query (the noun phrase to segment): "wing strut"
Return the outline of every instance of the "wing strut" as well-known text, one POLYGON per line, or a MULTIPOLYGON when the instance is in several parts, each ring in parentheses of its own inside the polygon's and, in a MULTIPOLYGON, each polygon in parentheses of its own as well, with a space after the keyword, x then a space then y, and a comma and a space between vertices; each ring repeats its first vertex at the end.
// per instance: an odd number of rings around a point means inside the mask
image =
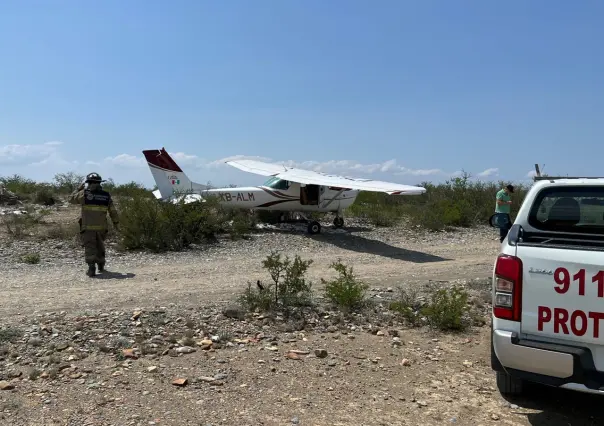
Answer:
POLYGON ((326 208, 340 196, 346 189, 341 189, 338 193, 325 204, 320 208, 326 208))

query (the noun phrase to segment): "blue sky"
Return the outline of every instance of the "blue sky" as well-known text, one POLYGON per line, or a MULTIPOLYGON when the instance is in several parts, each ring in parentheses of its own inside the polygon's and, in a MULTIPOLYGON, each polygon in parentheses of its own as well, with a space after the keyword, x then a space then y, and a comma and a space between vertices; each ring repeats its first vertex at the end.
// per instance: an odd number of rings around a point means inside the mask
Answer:
POLYGON ((0 2, 0 176, 15 173, 48 180, 57 172, 94 170, 117 181, 133 180, 153 184, 140 150, 165 146, 194 180, 219 184, 257 182, 255 177, 222 165, 222 159, 234 156, 255 156, 343 174, 414 184, 426 180, 441 181, 464 169, 485 179, 524 180, 537 161, 550 173, 601 175, 602 139, 604 128, 604 2, 595 0, 430 1, 380 0, 297 0, 217 1, 187 0, 21 1, 0 2))

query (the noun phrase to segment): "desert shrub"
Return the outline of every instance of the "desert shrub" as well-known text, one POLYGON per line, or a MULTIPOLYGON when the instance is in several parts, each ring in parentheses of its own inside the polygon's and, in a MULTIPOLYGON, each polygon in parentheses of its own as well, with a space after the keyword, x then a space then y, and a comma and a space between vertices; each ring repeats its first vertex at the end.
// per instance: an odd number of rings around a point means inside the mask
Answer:
POLYGON ((361 192, 353 204, 348 210, 348 214, 354 217, 362 218, 369 221, 372 225, 382 227, 388 227, 396 225, 404 218, 400 205, 389 202, 391 201, 386 194, 374 192, 361 192))
POLYGON ((249 311, 269 312, 276 308, 278 304, 278 298, 276 294, 274 285, 272 284, 267 287, 261 288, 256 287, 256 285, 248 282, 247 287, 243 293, 238 298, 239 303, 249 311))
POLYGON ((53 192, 53 187, 50 183, 38 182, 24 177, 16 174, 8 177, 0 177, 0 182, 4 185, 7 190, 12 192, 21 202, 32 202, 40 204, 46 204, 39 201, 48 201, 48 199, 45 195, 53 192))
POLYGON ((399 294, 397 298, 391 302, 389 308, 403 318, 410 326, 417 326, 421 325, 422 317, 422 303, 418 297, 418 291, 415 289, 411 289, 407 290, 403 288, 399 288, 399 294))
POLYGON ((17 328, 8 326, 10 327, 2 328, 0 330, 0 343, 4 343, 6 342, 13 343, 19 339, 23 336, 23 331, 17 328))
MULTIPOLYGON (((424 194, 419 196, 400 196, 371 192, 361 192, 352 206, 345 213, 350 216, 362 218, 377 226, 389 227, 404 223, 434 231, 444 230, 453 227, 471 227, 477 224, 485 224, 494 210, 496 192, 505 186, 505 182, 483 182, 472 179, 469 174, 464 173, 460 176, 440 184, 421 183, 428 191, 424 194)), ((52 205, 61 197, 74 190, 84 180, 84 176, 73 172, 55 174, 53 183, 37 182, 19 175, 1 177, 0 181, 22 201, 31 201, 44 205, 52 205)), ((224 229, 218 232, 227 232, 239 237, 244 229, 255 221, 270 223, 277 223, 282 212, 272 211, 256 211, 254 215, 231 213, 221 211, 219 215, 223 218, 224 229)), ((141 199, 155 200, 152 192, 141 184, 134 182, 117 184, 109 177, 103 185, 114 197, 135 204, 141 199)), ((512 217, 516 214, 529 187, 522 185, 516 185, 516 191, 513 196, 512 217)), ((324 213, 313 213, 308 215, 312 219, 323 219, 324 213)))
POLYGON ((305 276, 313 260, 302 260, 297 254, 293 261, 288 257, 282 258, 280 253, 272 252, 262 263, 263 268, 266 269, 272 281, 270 284, 263 284, 259 281, 254 287, 250 282, 247 288, 239 298, 240 304, 250 310, 268 311, 279 309, 287 311, 293 307, 312 306, 312 284, 305 276))
POLYGON ((38 224, 40 223, 42 214, 30 213, 28 214, 6 214, 1 217, 1 221, 9 235, 15 239, 21 239, 33 234, 38 224))
POLYGON ((17 174, 12 176, 0 178, 0 182, 2 182, 7 189, 15 194, 20 197, 25 196, 30 196, 36 192, 39 188, 40 184, 33 180, 29 179, 17 174))
POLYGON ((55 189, 58 193, 68 194, 76 190, 79 186, 84 180, 86 176, 71 171, 66 173, 59 173, 55 175, 53 180, 55 189))
POLYGON ((425 302, 423 297, 418 297, 419 291, 415 289, 411 289, 407 290, 400 288, 398 297, 389 304, 389 309, 396 313, 409 325, 413 327, 418 327, 426 324, 431 327, 443 331, 461 331, 467 328, 473 321, 472 315, 468 304, 469 296, 467 292, 460 286, 455 286, 448 288, 432 289, 429 293, 429 301, 425 302))
POLYGON ((74 222, 74 223, 63 224, 63 223, 50 224, 49 226, 46 226, 44 230, 40 232, 40 236, 44 238, 51 239, 67 241, 72 241, 79 244, 79 224, 74 222))
POLYGON ((105 182, 103 184, 103 189, 111 193, 113 197, 117 198, 124 197, 139 197, 153 199, 154 197, 151 191, 141 184, 133 181, 127 183, 121 184, 117 184, 110 178, 105 182))
POLYGON ((233 239, 237 239, 246 235, 249 231, 252 228, 256 225, 257 219, 254 215, 247 211, 232 210, 234 211, 227 212, 227 219, 229 226, 227 230, 229 234, 233 239))
POLYGON ((348 267, 339 260, 330 265, 330 268, 335 269, 338 274, 338 278, 330 281, 322 280, 322 282, 325 286, 325 297, 331 302, 340 308, 346 311, 361 307, 364 305, 367 290, 369 286, 355 276, 352 267, 348 267))
POLYGON ((50 187, 40 187, 35 193, 32 200, 34 203, 43 205, 47 206, 51 206, 55 204, 56 200, 50 187))
POLYGON ((220 207, 216 197, 209 197, 202 201, 187 203, 181 201, 176 203, 159 201, 139 194, 120 199, 116 203, 120 216, 120 231, 119 236, 122 248, 127 250, 138 249, 146 249, 157 252, 172 250, 176 251, 184 249, 193 244, 197 244, 214 240, 218 233, 226 232, 232 235, 244 232, 243 216, 236 220, 232 220, 237 213, 226 211, 220 207))
MULTIPOLYGON (((452 227, 471 227, 481 223, 486 224, 489 217, 494 213, 496 192, 505 186, 506 182, 484 182, 471 180, 471 176, 464 172, 461 176, 437 185, 427 182, 419 184, 427 189, 426 193, 419 196, 399 196, 368 192, 361 192, 354 203, 348 210, 348 215, 365 218, 377 226, 391 226, 407 220, 412 224, 433 231, 443 230, 452 227)), ((515 192, 513 196, 512 217, 516 214, 529 188, 523 185, 515 185, 515 192)))
POLYGON ((468 303, 468 293, 462 288, 458 286, 454 286, 449 289, 443 288, 433 291, 431 295, 431 300, 426 306, 422 308, 422 313, 431 327, 445 331, 449 330, 460 331, 465 329, 469 326, 471 318, 468 315, 469 310, 468 303))
POLYGON ((21 256, 21 259, 23 263, 32 264, 36 264, 40 263, 41 258, 39 253, 28 253, 21 256))

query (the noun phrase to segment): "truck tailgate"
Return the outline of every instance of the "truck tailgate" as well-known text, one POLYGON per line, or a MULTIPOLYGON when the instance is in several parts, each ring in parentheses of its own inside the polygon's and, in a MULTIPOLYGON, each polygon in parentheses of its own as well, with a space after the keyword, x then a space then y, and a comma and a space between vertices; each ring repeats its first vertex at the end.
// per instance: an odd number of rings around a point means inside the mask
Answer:
POLYGON ((521 329, 522 333, 599 345, 604 344, 604 252, 597 251, 531 246, 519 244, 517 248, 517 256, 522 259, 522 300, 521 329))

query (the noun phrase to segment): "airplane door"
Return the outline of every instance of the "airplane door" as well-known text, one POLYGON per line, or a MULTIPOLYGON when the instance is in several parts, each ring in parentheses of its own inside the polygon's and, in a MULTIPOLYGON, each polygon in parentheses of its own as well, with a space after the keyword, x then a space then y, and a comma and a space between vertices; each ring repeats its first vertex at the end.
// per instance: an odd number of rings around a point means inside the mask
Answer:
POLYGON ((301 186, 300 193, 300 203, 303 205, 318 205, 319 201, 322 197, 322 192, 324 189, 324 187, 320 187, 316 185, 307 185, 301 186))

